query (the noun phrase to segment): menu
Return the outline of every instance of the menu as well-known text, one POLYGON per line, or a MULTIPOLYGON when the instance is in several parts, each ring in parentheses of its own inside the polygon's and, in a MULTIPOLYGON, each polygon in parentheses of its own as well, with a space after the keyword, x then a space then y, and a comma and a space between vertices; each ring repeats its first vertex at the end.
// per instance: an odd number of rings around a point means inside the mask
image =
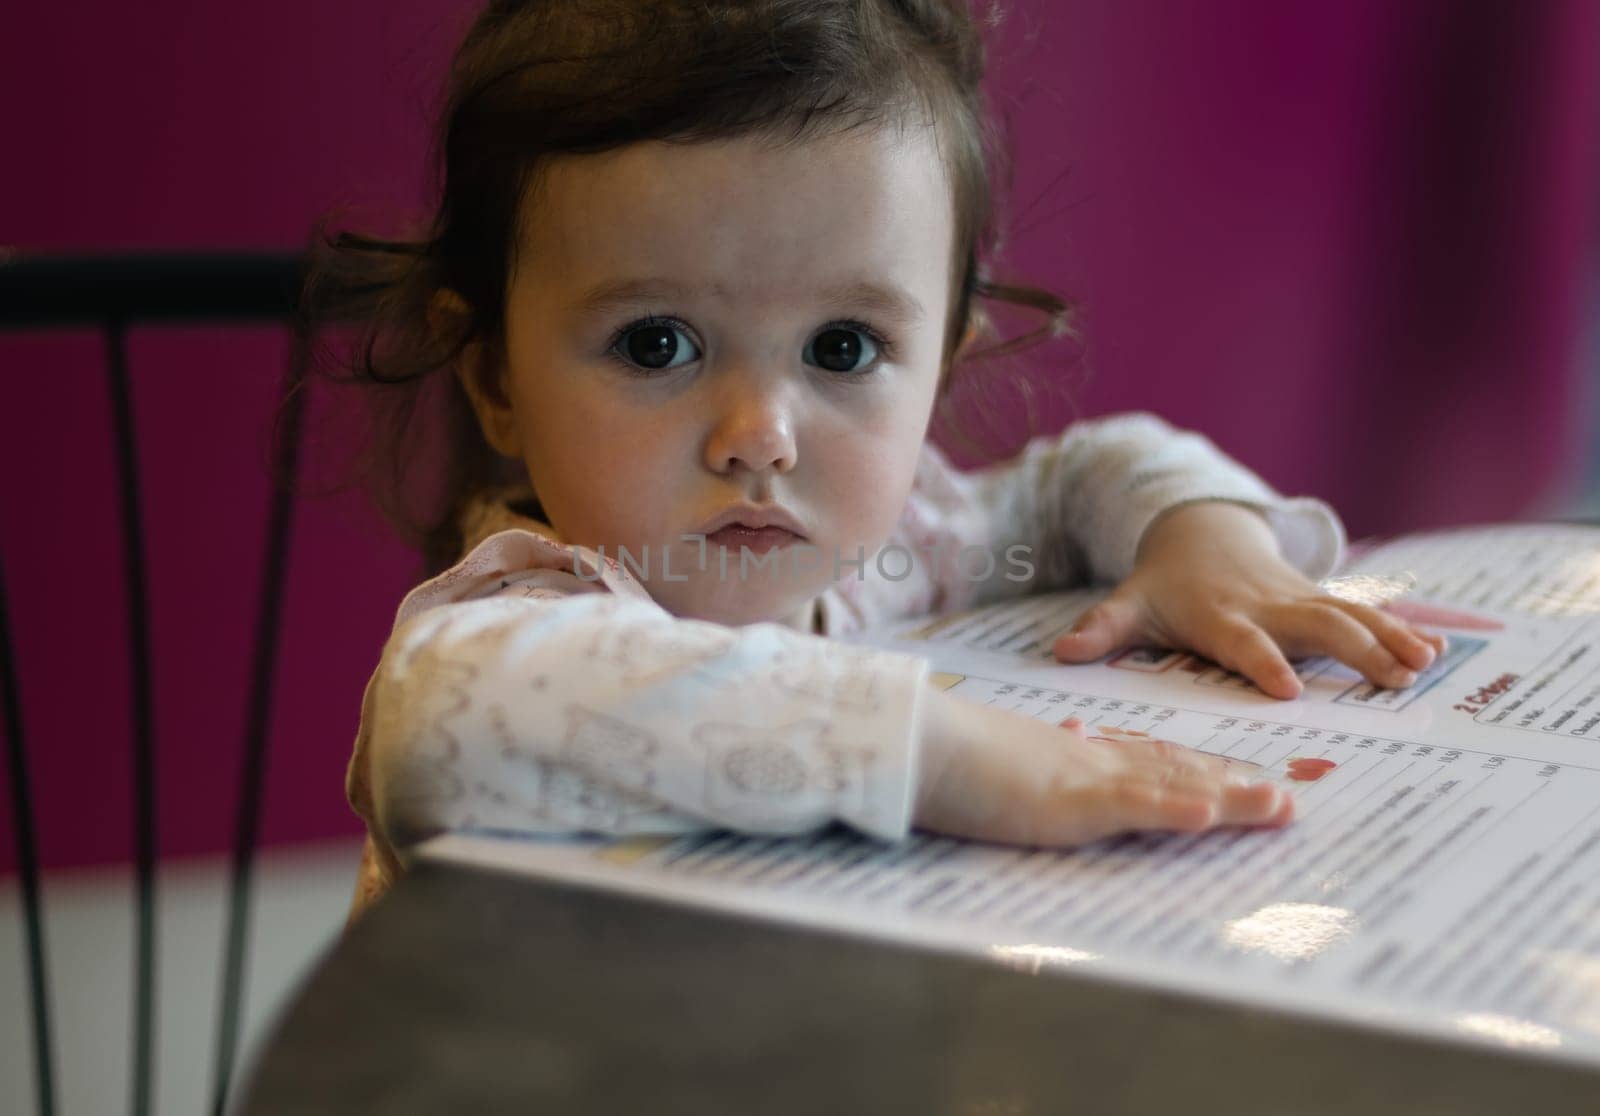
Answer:
POLYGON ((1405 537, 1368 547, 1328 586, 1331 592, 1379 603, 1447 635, 1449 647, 1410 689, 1385 691, 1328 659, 1297 663, 1305 691, 1291 703, 1264 697, 1242 678, 1182 652, 1138 648, 1085 667, 1055 663, 1049 645, 1099 593, 1034 595, 958 614, 919 618, 849 638, 927 657, 938 684, 963 697, 1054 722, 1074 714, 1102 733, 1141 731, 1218 754, 1253 760, 1297 797, 1297 819, 1285 829, 1129 834, 1070 850, 1006 848, 924 834, 890 845, 838 828, 786 840, 716 832, 658 839, 515 841, 458 834, 434 839, 422 855, 482 865, 982 957, 1032 973, 1068 968, 1087 977, 1159 986, 1286 1011, 1600 1065, 1600 530, 1572 525, 1486 527, 1405 537))

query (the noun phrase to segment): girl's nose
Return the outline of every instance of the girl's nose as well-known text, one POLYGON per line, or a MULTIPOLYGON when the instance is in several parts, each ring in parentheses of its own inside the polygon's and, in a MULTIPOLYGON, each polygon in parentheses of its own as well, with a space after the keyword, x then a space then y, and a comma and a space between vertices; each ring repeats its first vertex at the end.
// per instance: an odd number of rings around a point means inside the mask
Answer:
POLYGON ((719 402, 716 420, 705 442, 705 463, 714 473, 730 472, 739 467, 758 472, 770 469, 784 474, 794 467, 796 456, 793 417, 781 391, 748 389, 719 402))

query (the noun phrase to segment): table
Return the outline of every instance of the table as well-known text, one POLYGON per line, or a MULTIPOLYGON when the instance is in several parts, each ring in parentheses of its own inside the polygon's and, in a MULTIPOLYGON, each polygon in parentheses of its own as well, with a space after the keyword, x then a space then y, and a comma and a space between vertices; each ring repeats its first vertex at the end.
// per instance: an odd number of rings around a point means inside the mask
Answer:
POLYGON ((1558 1114, 1600 1113, 1600 1070, 1321 1022, 1057 972, 1034 976, 993 964, 452 866, 422 863, 324 957, 276 1027, 246 1087, 241 1112, 266 1114, 517 1112, 806 1114, 868 1112, 1006 1116, 1029 1113, 1227 1113, 1231 1116, 1558 1114))

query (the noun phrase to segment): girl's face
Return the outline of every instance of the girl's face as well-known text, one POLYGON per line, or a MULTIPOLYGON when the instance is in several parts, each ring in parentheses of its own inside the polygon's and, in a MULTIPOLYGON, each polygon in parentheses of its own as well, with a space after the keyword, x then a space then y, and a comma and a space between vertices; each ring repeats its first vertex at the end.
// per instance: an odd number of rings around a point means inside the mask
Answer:
POLYGON ((504 390, 510 406, 498 406, 468 386, 487 436, 499 452, 522 459, 548 521, 565 542, 648 558, 647 589, 672 614, 732 624, 806 620, 813 597, 839 577, 855 577, 891 533, 906 499, 934 403, 947 311, 953 228, 949 189, 928 129, 859 130, 780 149, 753 138, 681 145, 654 142, 552 162, 524 202, 521 255, 507 294, 504 390), (740 541, 729 543, 724 571, 717 539, 698 541, 714 518, 745 503, 780 508, 794 520, 803 539, 740 566, 740 541))

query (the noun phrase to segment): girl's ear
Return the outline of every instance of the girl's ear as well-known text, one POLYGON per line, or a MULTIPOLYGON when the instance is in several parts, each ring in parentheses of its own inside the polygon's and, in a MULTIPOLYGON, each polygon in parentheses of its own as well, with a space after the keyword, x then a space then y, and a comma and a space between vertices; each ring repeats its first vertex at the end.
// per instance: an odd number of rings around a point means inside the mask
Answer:
MULTIPOLYGON (((464 348, 454 370, 468 397, 485 440, 500 455, 521 460, 522 452, 514 409, 504 387, 502 368, 489 366, 482 343, 472 342, 464 348)), ((429 310, 430 325, 438 333, 461 328, 460 319, 471 312, 466 303, 454 291, 441 290, 436 295, 429 310)))
POLYGON ((978 341, 991 332, 993 323, 985 306, 974 305, 969 314, 967 327, 957 348, 958 355, 964 355, 974 347, 978 341))
POLYGON ((975 319, 967 327, 957 347, 957 358, 964 356, 974 345, 980 334, 980 328, 975 319))

